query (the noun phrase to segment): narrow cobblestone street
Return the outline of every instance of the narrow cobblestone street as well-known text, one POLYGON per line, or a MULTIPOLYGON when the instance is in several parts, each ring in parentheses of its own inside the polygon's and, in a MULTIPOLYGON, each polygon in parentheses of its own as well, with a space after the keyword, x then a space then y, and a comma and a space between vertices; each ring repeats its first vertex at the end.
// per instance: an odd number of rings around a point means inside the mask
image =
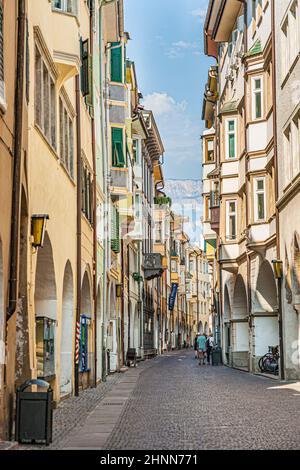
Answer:
MULTIPOLYGON (((136 369, 132 368, 123 374, 116 374, 108 378, 108 382, 91 391, 83 392, 79 398, 72 398, 61 405, 54 413, 54 441, 50 449, 166 450, 173 449, 189 450, 208 449, 300 449, 300 383, 288 384, 224 367, 199 366, 192 351, 178 351, 139 364, 136 369)), ((26 445, 17 448, 26 449, 26 445)))

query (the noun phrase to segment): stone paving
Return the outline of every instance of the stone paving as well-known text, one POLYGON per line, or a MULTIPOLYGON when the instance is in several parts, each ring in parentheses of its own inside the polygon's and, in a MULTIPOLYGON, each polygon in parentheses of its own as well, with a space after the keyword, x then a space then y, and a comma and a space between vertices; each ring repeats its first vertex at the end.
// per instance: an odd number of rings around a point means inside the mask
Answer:
POLYGON ((157 364, 141 374, 136 387, 125 407, 120 420, 106 443, 106 449, 119 449, 162 450, 175 449, 188 450, 211 449, 300 449, 300 385, 276 382, 264 377, 257 376, 224 367, 199 366, 191 352, 180 352, 158 360, 157 364))
MULTIPOLYGON (((140 363, 136 369, 130 368, 127 372, 110 376, 107 381, 96 389, 86 390, 77 398, 73 397, 62 403, 54 413, 54 442, 48 449, 162 450, 241 449, 300 449, 300 383, 285 383, 223 367, 199 366, 192 351, 180 351, 166 354, 158 358, 140 363)), ((31 449, 34 447, 18 446, 18 447, 31 449)))

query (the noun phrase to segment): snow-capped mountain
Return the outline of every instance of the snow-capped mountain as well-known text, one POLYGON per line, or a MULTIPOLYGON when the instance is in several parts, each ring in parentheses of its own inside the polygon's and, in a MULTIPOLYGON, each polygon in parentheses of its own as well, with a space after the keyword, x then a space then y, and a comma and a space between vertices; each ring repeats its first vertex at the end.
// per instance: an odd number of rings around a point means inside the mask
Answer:
POLYGON ((201 180, 193 180, 189 179, 185 180, 177 180, 171 179, 165 181, 164 193, 172 199, 172 210, 176 213, 184 216, 188 219, 185 224, 184 229, 189 236, 192 243, 201 243, 202 227, 202 184, 201 180))

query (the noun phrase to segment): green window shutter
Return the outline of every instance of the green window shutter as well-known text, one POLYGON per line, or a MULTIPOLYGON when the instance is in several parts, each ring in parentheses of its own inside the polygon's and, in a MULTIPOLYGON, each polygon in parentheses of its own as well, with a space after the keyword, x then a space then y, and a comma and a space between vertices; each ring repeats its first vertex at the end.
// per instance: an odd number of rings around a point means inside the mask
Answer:
POLYGON ((83 41, 81 37, 80 39, 81 63, 81 88, 82 94, 84 97, 89 95, 89 44, 88 40, 83 41))
POLYGON ((113 205, 112 209, 111 222, 111 248, 115 253, 119 253, 120 251, 120 239, 119 230, 120 232, 119 214, 116 208, 113 205))
POLYGON ((122 83, 122 47, 120 43, 112 43, 111 56, 111 81, 114 82, 122 83))
POLYGON ((124 167, 125 165, 125 158, 123 148, 123 130, 119 128, 112 128, 112 165, 115 167, 124 167))
POLYGON ((86 96, 86 104, 91 107, 93 107, 93 60, 92 55, 89 55, 88 58, 88 93, 86 96))

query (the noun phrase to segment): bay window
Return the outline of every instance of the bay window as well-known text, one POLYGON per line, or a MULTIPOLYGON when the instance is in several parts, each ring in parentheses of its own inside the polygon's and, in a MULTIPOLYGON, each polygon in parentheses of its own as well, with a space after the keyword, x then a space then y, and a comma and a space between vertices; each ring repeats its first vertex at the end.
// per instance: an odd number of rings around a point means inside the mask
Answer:
POLYGON ((235 119, 228 119, 226 122, 226 159, 233 159, 237 158, 237 134, 236 130, 237 126, 237 120, 235 119))
POLYGON ((266 201, 265 182, 265 178, 263 177, 259 177, 254 179, 254 218, 255 222, 264 221, 266 218, 266 201))
POLYGON ((74 142, 73 121, 70 115, 62 98, 60 96, 59 101, 59 113, 60 145, 60 157, 61 161, 68 172, 73 179, 74 175, 74 142))
POLYGON ((254 120, 261 119, 263 116, 263 78, 261 77, 256 77, 252 79, 252 119, 254 120))
POLYGON ((38 48, 36 46, 35 57, 35 122, 51 146, 56 150, 56 104, 55 83, 44 60, 41 55, 38 48))
POLYGON ((226 201, 226 239, 227 241, 231 241, 236 240, 237 236, 237 202, 236 200, 232 200, 230 201, 226 201))

